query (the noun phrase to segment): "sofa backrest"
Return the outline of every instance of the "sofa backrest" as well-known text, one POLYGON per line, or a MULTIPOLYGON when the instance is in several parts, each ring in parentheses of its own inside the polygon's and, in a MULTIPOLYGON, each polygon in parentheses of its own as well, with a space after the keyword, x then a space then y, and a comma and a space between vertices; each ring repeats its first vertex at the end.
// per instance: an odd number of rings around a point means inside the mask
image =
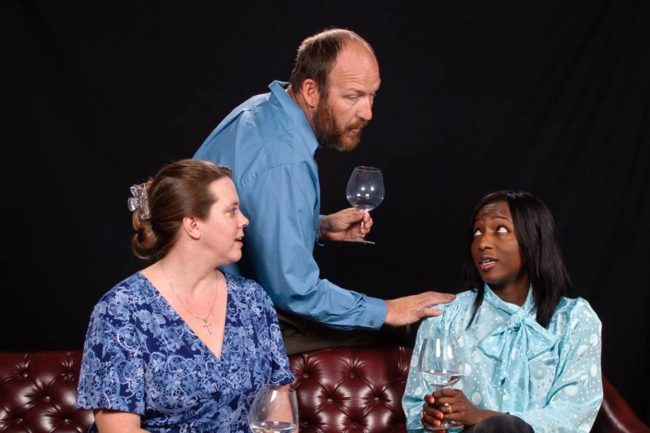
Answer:
POLYGON ((26 432, 41 433, 49 432, 66 433, 86 432, 93 420, 92 411, 74 409, 81 356, 80 350, 72 352, 46 352, 16 353, 0 352, 0 433, 22 433, 26 432))
POLYGON ((330 349, 291 356, 291 365, 296 379, 293 386, 298 390, 301 433, 322 432, 351 432, 380 433, 405 432, 405 417, 401 407, 401 401, 407 378, 411 354, 411 349, 400 346, 367 346, 359 347, 330 349))
MULTIPOLYGON (((380 432, 384 433, 405 432, 405 421, 401 406, 401 399, 405 385, 411 353, 408 347, 389 345, 329 349, 290 356, 291 366, 296 378, 294 386, 298 391, 301 433, 380 432)), ((44 433, 48 432, 65 433, 85 432, 93 421, 92 411, 74 409, 81 355, 80 351, 22 353, 0 352, 0 433, 44 433)), ((644 433, 650 431, 632 410, 612 385, 604 378, 605 399, 592 432, 625 433, 644 433)))

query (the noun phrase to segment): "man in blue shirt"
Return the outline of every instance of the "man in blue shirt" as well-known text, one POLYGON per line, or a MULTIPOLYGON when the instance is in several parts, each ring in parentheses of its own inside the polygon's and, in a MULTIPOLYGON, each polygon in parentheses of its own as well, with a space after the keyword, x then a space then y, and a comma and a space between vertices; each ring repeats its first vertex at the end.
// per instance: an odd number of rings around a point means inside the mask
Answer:
MULTIPOLYGON (((338 345, 363 343, 381 335, 376 332, 341 332, 352 330, 377 331, 385 324, 390 329, 415 323, 423 318, 441 314, 433 306, 451 301, 454 295, 428 292, 386 301, 341 288, 320 276, 319 268, 313 256, 314 245, 319 240, 342 241, 364 236, 372 227, 372 219, 367 212, 350 208, 328 215, 320 216, 320 188, 315 152, 321 145, 344 151, 357 148, 363 129, 372 118, 372 107, 380 82, 379 67, 371 46, 354 32, 344 29, 329 29, 305 39, 300 46, 289 83, 275 81, 270 84, 270 92, 252 97, 233 110, 208 137, 193 157, 231 166, 243 211, 251 221, 246 231, 245 259, 250 267, 250 275, 266 289, 278 309, 288 353, 293 353, 338 345)), ((225 269, 239 274, 236 268, 225 269)))

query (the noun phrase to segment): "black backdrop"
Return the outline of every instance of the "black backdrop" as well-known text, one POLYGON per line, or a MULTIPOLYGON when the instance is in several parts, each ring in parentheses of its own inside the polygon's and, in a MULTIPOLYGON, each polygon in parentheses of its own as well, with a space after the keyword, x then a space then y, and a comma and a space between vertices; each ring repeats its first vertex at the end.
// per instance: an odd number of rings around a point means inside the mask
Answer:
POLYGON ((91 307, 105 290, 142 266, 129 254, 130 216, 126 208, 129 185, 144 180, 166 162, 191 156, 224 114, 252 94, 264 92, 271 79, 287 79, 298 42, 305 36, 332 25, 353 28, 373 44, 380 62, 383 81, 372 120, 357 151, 347 154, 319 151, 324 213, 345 207, 344 187, 354 164, 379 165, 385 174, 386 201, 374 212, 376 246, 330 245, 316 249, 324 276, 344 286, 384 298, 430 289, 455 292, 459 290, 464 228, 471 209, 481 194, 501 188, 525 189, 544 199, 556 216, 567 263, 579 295, 587 298, 603 321, 603 369, 647 423, 650 419, 648 339, 648 263, 650 259, 650 34, 648 1, 433 1, 418 3, 385 1, 239 2, 224 9, 221 1, 148 2, 4 0, 0 7, 2 51, 2 205, 5 237, 1 257, 3 270, 0 351, 80 348, 91 307))

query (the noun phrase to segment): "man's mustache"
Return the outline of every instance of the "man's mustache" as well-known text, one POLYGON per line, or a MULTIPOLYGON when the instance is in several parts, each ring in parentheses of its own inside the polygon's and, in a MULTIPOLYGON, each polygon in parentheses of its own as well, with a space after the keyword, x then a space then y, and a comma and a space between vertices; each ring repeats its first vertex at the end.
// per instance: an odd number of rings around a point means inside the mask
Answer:
POLYGON ((350 124, 346 129, 348 130, 357 129, 362 129, 366 127, 369 122, 364 120, 359 120, 354 123, 350 124))

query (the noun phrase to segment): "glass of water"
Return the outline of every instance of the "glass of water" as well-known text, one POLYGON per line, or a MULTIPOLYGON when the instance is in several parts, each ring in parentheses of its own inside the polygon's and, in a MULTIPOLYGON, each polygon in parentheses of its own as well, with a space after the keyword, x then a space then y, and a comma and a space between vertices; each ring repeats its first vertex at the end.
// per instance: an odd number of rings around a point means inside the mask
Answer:
MULTIPOLYGON (((434 391, 438 389, 450 387, 459 381, 463 375, 464 365, 461 355, 457 337, 449 335, 439 335, 432 337, 424 337, 422 344, 420 354, 418 361, 418 368, 425 384, 427 385, 434 391)), ((428 428, 436 430, 445 430, 462 426, 455 421, 443 419, 439 426, 428 428)))
MULTIPOLYGON (((346 187, 346 197, 349 203, 355 208, 363 210, 368 212, 374 209, 382 203, 385 194, 383 176, 381 170, 375 167, 361 166, 356 166, 351 174, 346 187)), ((366 240, 362 238, 358 238, 349 241, 371 244, 375 242, 366 240)))
POLYGON ((265 384, 260 389, 255 396, 248 415, 249 426, 254 433, 287 433, 297 431, 298 419, 298 409, 296 391, 287 386, 280 386, 269 384, 265 384))

